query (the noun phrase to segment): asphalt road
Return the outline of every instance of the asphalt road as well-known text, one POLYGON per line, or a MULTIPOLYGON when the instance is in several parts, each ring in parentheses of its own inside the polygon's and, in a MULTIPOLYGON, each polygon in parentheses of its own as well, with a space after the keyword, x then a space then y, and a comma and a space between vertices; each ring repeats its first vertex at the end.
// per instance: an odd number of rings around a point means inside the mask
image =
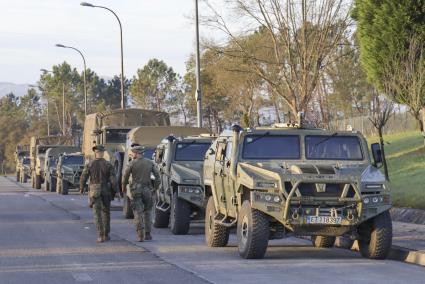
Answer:
POLYGON ((157 283, 331 283, 425 283, 425 268, 390 260, 374 261, 361 258, 358 253, 340 249, 314 249, 308 241, 292 238, 271 242, 264 260, 242 260, 237 253, 235 235, 232 236, 228 247, 215 249, 207 248, 204 244, 203 228, 201 224, 194 224, 188 236, 173 236, 168 229, 153 230, 154 241, 138 243, 131 221, 124 219, 119 211, 112 211, 111 235, 112 241, 97 245, 91 212, 87 205, 87 197, 74 194, 63 196, 38 190, 31 190, 29 184, 18 184, 10 178, 0 177, 0 283, 157 283))

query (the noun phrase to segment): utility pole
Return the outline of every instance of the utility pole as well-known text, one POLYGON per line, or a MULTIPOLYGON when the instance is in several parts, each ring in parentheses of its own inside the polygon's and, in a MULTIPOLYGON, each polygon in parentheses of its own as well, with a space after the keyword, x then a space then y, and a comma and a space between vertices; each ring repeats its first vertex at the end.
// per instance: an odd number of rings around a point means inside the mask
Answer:
POLYGON ((199 23, 199 19, 198 0, 195 0, 195 13, 196 25, 195 23, 196 29, 196 71, 195 69, 196 75, 196 92, 195 97, 197 104, 197 126, 202 129, 202 95, 201 88, 200 68, 201 63, 200 60, 200 56, 199 23))

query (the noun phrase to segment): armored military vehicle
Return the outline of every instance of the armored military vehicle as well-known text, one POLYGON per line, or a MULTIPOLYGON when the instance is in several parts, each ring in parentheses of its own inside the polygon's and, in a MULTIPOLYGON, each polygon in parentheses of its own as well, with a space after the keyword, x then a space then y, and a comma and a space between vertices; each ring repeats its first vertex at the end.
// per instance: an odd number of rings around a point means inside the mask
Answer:
MULTIPOLYGON (((155 208, 154 221, 154 226, 159 228, 170 226, 172 233, 178 235, 187 234, 189 230, 191 220, 202 220, 204 216, 205 200, 203 180, 203 168, 204 158, 207 151, 215 137, 208 134, 200 134, 191 136, 181 137, 170 136, 163 140, 158 146, 156 151, 155 158, 161 177, 161 187, 157 192, 157 196, 158 202, 155 208)), ((192 131, 200 133, 204 129, 194 128, 192 131)))
POLYGON ((19 145, 16 147, 15 156, 15 160, 16 168, 15 172, 16 176, 16 181, 18 181, 19 182, 21 178, 21 174, 20 169, 23 167, 22 162, 23 160, 24 162, 24 158, 29 156, 30 152, 29 151, 29 145, 19 145))
POLYGON ((19 159, 18 169, 17 169, 19 173, 18 182, 22 183, 26 183, 28 179, 29 177, 30 179, 30 158, 25 156, 19 159))
POLYGON ((32 137, 30 143, 30 154, 31 164, 30 168, 31 172, 31 182, 33 188, 40 189, 42 184, 44 181, 44 165, 45 155, 46 151, 50 148, 54 148, 60 146, 66 145, 70 146, 74 145, 73 138, 68 136, 47 136, 45 137, 32 137))
POLYGON ((379 168, 382 164, 382 154, 379 144, 371 144, 372 159, 365 139, 358 131, 329 131, 286 124, 267 128, 245 129, 235 126, 232 131, 224 131, 210 148, 207 154, 204 166, 204 180, 206 193, 209 197, 205 219, 205 233, 207 245, 213 247, 226 246, 229 236, 229 229, 236 225, 239 255, 244 258, 264 258, 269 239, 281 238, 291 234, 311 237, 314 247, 332 247, 336 236, 343 236, 358 240, 361 256, 374 259, 382 259, 387 256, 392 242, 392 225, 389 210, 391 206, 390 190, 379 168))
POLYGON ((79 184, 81 175, 84 168, 84 155, 81 153, 64 153, 59 155, 57 166, 57 177, 56 192, 59 194, 66 195, 69 193, 69 189, 74 188, 79 188, 79 184))
POLYGON ((57 171, 57 162, 60 154, 77 152, 80 151, 80 147, 70 146, 60 146, 53 148, 49 148, 46 152, 46 156, 45 160, 44 169, 45 190, 47 191, 56 192, 57 174, 56 169, 57 171))
MULTIPOLYGON (((156 148, 158 144, 160 144, 163 138, 168 136, 171 134, 178 136, 178 137, 183 136, 204 133, 208 130, 198 128, 177 126, 162 126, 158 127, 146 126, 133 128, 127 135, 122 170, 122 175, 124 172, 126 167, 132 158, 130 149, 132 145, 139 145, 145 147, 145 151, 144 156, 146 158, 153 159, 153 155, 156 148)), ((123 190, 123 213, 126 218, 133 218, 133 213, 130 206, 130 200, 127 193, 128 189, 123 190)))
POLYGON ((121 181, 122 165, 124 156, 125 146, 127 135, 130 130, 136 127, 143 126, 170 126, 169 114, 162 112, 140 109, 118 109, 115 110, 91 114, 86 116, 83 137, 83 144, 82 151, 85 157, 86 163, 94 158, 94 154, 92 150, 93 145, 98 144, 103 144, 106 150, 104 158, 112 163, 115 169, 117 181, 121 181))

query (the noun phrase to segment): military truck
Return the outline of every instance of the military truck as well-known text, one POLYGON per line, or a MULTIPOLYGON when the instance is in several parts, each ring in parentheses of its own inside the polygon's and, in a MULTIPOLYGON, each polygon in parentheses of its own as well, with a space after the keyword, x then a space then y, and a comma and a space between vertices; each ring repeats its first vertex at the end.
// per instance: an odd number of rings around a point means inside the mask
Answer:
MULTIPOLYGON (((143 156, 150 159, 153 159, 154 152, 158 144, 160 144, 163 138, 168 136, 171 134, 178 136, 183 136, 201 133, 205 133, 207 130, 204 129, 200 130, 199 128, 176 126, 162 126, 158 127, 148 126, 133 128, 127 135, 122 170, 122 174, 124 174, 125 169, 128 164, 132 159, 130 151, 131 146, 135 144, 142 146, 144 146, 146 150, 143 156)), ((132 210, 130 206, 130 200, 127 193, 128 189, 123 190, 123 214, 126 219, 133 218, 133 214, 132 210)))
POLYGON ((30 155, 31 163, 30 167, 31 173, 31 182, 33 188, 40 189, 42 184, 44 181, 44 163, 46 151, 50 148, 54 148, 56 147, 65 145, 70 146, 74 145, 73 137, 68 136, 47 136, 43 137, 31 137, 30 144, 30 155))
POLYGON ((46 156, 44 165, 44 169, 45 191, 56 192, 57 174, 56 169, 57 171, 57 165, 58 159, 60 154, 67 153, 71 153, 80 151, 80 148, 75 146, 57 146, 59 147, 49 148, 46 152, 46 156))
POLYGON ((81 153, 64 153, 59 156, 57 164, 57 177, 56 192, 59 194, 66 195, 69 193, 69 189, 73 188, 73 189, 77 188, 78 190, 81 175, 84 168, 84 155, 81 153))
POLYGON ((20 169, 23 168, 22 162, 24 159, 24 157, 28 157, 30 153, 29 150, 29 145, 19 145, 16 147, 15 154, 15 160, 16 168, 15 172, 16 176, 16 181, 19 182, 21 178, 21 174, 20 169))
POLYGON ((92 148, 95 144, 103 144, 106 150, 104 158, 112 163, 114 167, 117 181, 121 181, 122 166, 124 155, 127 133, 133 128, 141 126, 170 126, 169 114, 162 112, 140 109, 118 109, 115 110, 91 114, 86 116, 83 137, 83 145, 82 150, 86 163, 95 158, 92 148))
POLYGON ((230 228, 237 227, 238 252, 242 258, 263 258, 270 239, 282 238, 291 234, 311 237, 313 245, 317 247, 332 247, 338 235, 358 240, 361 256, 373 259, 382 259, 387 256, 392 242, 392 225, 389 210, 391 206, 390 190, 383 175, 378 168, 382 165, 382 154, 379 144, 371 144, 372 159, 365 139, 358 131, 329 131, 289 124, 266 128, 244 129, 237 126, 233 127, 233 131, 224 131, 208 150, 204 166, 204 180, 206 193, 209 197, 205 218, 205 235, 207 245, 211 247, 227 246, 230 228))
POLYGON ((181 137, 169 136, 160 143, 156 150, 155 161, 157 164, 161 177, 161 187, 157 192, 157 196, 158 202, 155 208, 154 221, 154 226, 160 228, 167 227, 170 223, 170 228, 173 234, 180 235, 188 234, 191 220, 201 220, 204 218, 205 198, 203 180, 203 165, 205 155, 215 137, 208 134, 199 134, 206 131, 198 128, 194 128, 190 130, 199 135, 181 137))
POLYGON ((29 177, 30 179, 30 158, 25 156, 19 159, 18 169, 17 169, 19 173, 18 182, 22 183, 26 183, 28 179, 29 177))

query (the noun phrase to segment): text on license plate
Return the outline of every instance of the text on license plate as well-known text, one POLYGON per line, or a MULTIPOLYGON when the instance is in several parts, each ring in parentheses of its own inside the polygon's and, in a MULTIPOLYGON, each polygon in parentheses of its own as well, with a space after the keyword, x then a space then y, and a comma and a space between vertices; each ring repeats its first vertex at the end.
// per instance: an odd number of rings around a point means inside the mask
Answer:
POLYGON ((307 223, 310 224, 341 224, 342 220, 342 217, 338 217, 322 216, 308 216, 307 219, 307 223))

